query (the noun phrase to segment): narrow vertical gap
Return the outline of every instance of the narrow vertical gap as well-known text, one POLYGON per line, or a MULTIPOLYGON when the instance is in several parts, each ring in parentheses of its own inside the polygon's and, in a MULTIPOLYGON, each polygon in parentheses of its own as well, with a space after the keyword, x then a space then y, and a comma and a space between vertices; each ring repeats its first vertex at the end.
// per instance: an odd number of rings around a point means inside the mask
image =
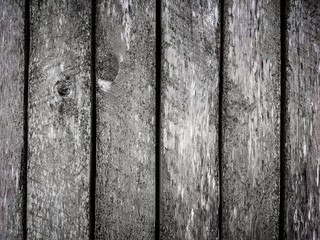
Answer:
POLYGON ((281 0, 280 14, 281 46, 281 80, 280 85, 281 89, 280 104, 281 104, 280 111, 280 168, 280 195, 279 218, 279 239, 284 239, 285 237, 285 184, 286 154, 286 145, 285 147, 286 139, 286 118, 287 114, 286 107, 287 109, 286 92, 286 82, 287 76, 286 72, 287 60, 287 0, 281 0))
POLYGON ((162 49, 161 44, 162 40, 161 17, 161 10, 162 0, 156 0, 156 63, 155 61, 156 67, 156 85, 155 89, 156 93, 155 92, 156 97, 155 102, 155 144, 155 183, 156 181, 155 188, 155 238, 156 240, 160 239, 160 191, 161 183, 160 185, 161 169, 160 161, 161 159, 160 147, 161 129, 161 67, 162 69, 161 62, 161 53, 162 49))
POLYGON ((222 238, 223 226, 223 216, 222 218, 223 210, 223 168, 222 164, 223 152, 223 135, 222 137, 223 131, 223 122, 222 124, 223 118, 223 95, 224 61, 224 55, 225 39, 224 30, 225 26, 224 11, 224 6, 225 2, 224 0, 220 0, 220 57, 219 62, 220 60, 219 77, 219 107, 218 130, 218 149, 219 171, 219 214, 218 218, 219 224, 218 222, 219 228, 219 240, 223 239, 222 238))
POLYGON ((21 160, 21 177, 20 186, 22 194, 21 208, 22 214, 22 236, 24 240, 28 239, 27 238, 27 175, 28 153, 28 103, 29 81, 29 71, 30 49, 30 17, 29 0, 25 0, 24 13, 24 90, 23 95, 24 93, 23 100, 23 152, 21 160))
POLYGON ((96 59, 96 1, 92 0, 91 9, 91 147, 90 168, 90 172, 89 209, 89 240, 95 240, 95 203, 96 181, 96 119, 97 115, 96 108, 96 67, 95 63, 96 59))

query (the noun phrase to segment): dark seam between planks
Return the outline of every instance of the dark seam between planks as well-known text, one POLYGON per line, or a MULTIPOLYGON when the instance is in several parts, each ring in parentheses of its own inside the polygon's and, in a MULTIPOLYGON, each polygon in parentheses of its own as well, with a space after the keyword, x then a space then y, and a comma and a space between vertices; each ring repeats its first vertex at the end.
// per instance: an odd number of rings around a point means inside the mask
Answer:
POLYGON ((223 129, 222 131, 223 125, 222 123, 223 119, 223 80, 224 76, 223 72, 224 68, 224 52, 225 38, 224 31, 225 27, 224 10, 224 4, 225 4, 224 0, 221 0, 220 3, 220 54, 219 59, 220 57, 219 79, 219 106, 218 115, 219 113, 218 122, 218 150, 219 172, 219 209, 218 218, 219 240, 223 239, 222 238, 222 229, 223 231, 222 218, 223 197, 222 190, 223 192, 222 183, 223 179, 222 168, 223 142, 223 135, 222 137, 223 129))
POLYGON ((280 195, 279 218, 279 239, 284 239, 285 237, 285 185, 286 175, 285 177, 286 163, 286 128, 287 106, 286 84, 287 74, 286 70, 287 64, 287 13, 288 15, 287 6, 287 0, 281 0, 280 14, 281 46, 281 81, 280 85, 281 89, 280 102, 281 105, 280 110, 280 142, 280 195))
POLYGON ((91 147, 90 170, 89 182, 90 187, 89 192, 90 192, 89 199, 89 240, 95 240, 95 203, 96 181, 96 124, 96 119, 97 115, 96 110, 96 64, 96 7, 96 1, 92 0, 91 5, 91 75, 91 133, 91 147))
POLYGON ((30 49, 30 17, 29 0, 25 0, 24 13, 24 88, 23 95, 24 93, 23 100, 23 151, 21 159, 21 167, 20 186, 20 190, 22 194, 21 208, 22 214, 22 239, 27 240, 27 175, 28 153, 28 102, 29 80, 29 71, 30 49))
POLYGON ((155 158, 155 180, 156 184, 155 189, 155 238, 156 240, 160 239, 160 191, 161 183, 160 185, 161 177, 161 167, 160 163, 161 157, 160 143, 161 139, 161 73, 162 65, 161 61, 162 53, 161 55, 162 48, 161 44, 162 38, 161 10, 162 0, 156 0, 156 64, 156 83, 155 88, 156 94, 155 92, 156 97, 155 102, 155 158))

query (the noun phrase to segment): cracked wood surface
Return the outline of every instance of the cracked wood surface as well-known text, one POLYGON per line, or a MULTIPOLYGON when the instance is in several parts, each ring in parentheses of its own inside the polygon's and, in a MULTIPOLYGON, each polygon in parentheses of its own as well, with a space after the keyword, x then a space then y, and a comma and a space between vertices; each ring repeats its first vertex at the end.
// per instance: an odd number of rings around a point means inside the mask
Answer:
POLYGON ((218 154, 218 128, 219 64, 219 46, 220 30, 219 26, 218 1, 175 1, 163 0, 162 11, 162 54, 161 121, 161 170, 160 239, 212 239, 218 237, 218 209, 219 201, 218 195, 219 189, 217 152, 218 154))
POLYGON ((319 178, 320 156, 319 152, 320 142, 320 46, 320 2, 315 0, 290 0, 288 8, 288 27, 287 32, 288 36, 287 49, 287 121, 286 152, 287 158, 285 190, 286 188, 285 203, 285 221, 286 239, 320 239, 320 195, 319 178))
POLYGON ((31 37, 30 50, 29 110, 29 145, 27 215, 28 239, 88 239, 89 164, 90 158, 90 58, 91 29, 90 25, 91 7, 91 1, 87 0, 74 1, 50 0, 45 1, 34 0, 30 1, 30 33, 31 37))
POLYGON ((23 1, 0 0, 0 96, 0 239, 5 239, 9 240, 16 239, 22 239, 22 205, 23 201, 22 184, 21 179, 22 175, 21 170, 21 163, 23 160, 23 104, 24 78, 24 6, 23 1))
POLYGON ((155 0, 149 1, 98 0, 97 5, 97 32, 96 36, 97 48, 96 64, 97 80, 97 175, 96 198, 96 239, 154 239, 155 209, 155 0))
POLYGON ((226 0, 225 13, 225 31, 223 105, 223 123, 222 194, 223 198, 222 213, 222 239, 278 239, 279 202, 280 192, 280 82, 280 1, 254 0, 226 0))

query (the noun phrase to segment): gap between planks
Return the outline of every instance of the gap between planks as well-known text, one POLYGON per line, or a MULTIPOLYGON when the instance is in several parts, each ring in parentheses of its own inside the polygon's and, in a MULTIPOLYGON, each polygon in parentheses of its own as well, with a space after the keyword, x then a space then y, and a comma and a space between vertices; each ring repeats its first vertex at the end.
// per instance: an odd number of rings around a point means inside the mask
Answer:
POLYGON ((287 74, 286 70, 287 64, 287 39, 288 41, 287 32, 287 23, 288 13, 287 4, 287 0, 282 0, 280 7, 280 29, 281 33, 280 38, 280 43, 281 53, 280 60, 281 68, 280 72, 281 76, 280 89, 281 93, 280 98, 280 156, 280 195, 279 218, 279 239, 284 239, 285 237, 285 191, 285 182, 286 178, 285 174, 286 162, 286 130, 287 108, 287 97, 286 84, 287 74))
POLYGON ((21 182, 22 202, 22 236, 24 240, 27 240, 27 177, 28 155, 28 108, 29 76, 29 72, 30 50, 30 15, 29 0, 25 0, 24 7, 24 76, 23 109, 23 151, 21 159, 21 179, 20 184, 21 182))
POLYGON ((161 13, 162 9, 162 0, 156 0, 156 87, 155 112, 155 160, 156 165, 155 168, 155 180, 156 184, 155 189, 155 239, 158 240, 160 239, 160 200, 161 198, 160 193, 161 183, 160 185, 161 177, 160 173, 161 169, 160 161, 161 161, 160 155, 161 156, 160 144, 161 138, 161 73, 162 65, 161 61, 162 55, 161 56, 162 44, 161 46, 162 38, 162 17, 161 13))
POLYGON ((223 121, 222 117, 223 111, 223 80, 224 76, 223 72, 224 68, 224 47, 225 41, 224 30, 225 26, 224 11, 224 4, 225 4, 224 0, 221 0, 220 3, 220 53, 219 80, 219 110, 218 115, 219 113, 218 120, 218 152, 219 174, 219 204, 218 223, 219 227, 218 225, 219 232, 218 234, 219 240, 223 239, 222 238, 222 208, 223 204, 222 185, 223 178, 222 171, 222 164, 223 144, 223 135, 222 137, 223 129, 222 131, 223 126, 222 121, 223 121))
POLYGON ((96 1, 92 0, 91 5, 91 146, 90 173, 89 182, 90 180, 89 201, 89 240, 95 240, 95 205, 96 183, 96 136, 97 122, 96 117, 97 119, 96 100, 96 1))

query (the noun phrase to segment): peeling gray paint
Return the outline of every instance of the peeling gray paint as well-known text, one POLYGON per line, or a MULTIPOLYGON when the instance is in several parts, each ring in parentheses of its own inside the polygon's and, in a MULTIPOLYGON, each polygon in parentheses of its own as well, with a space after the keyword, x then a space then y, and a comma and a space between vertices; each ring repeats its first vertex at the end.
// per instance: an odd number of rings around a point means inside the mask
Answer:
POLYGON ((155 209, 155 77, 155 1, 145 1, 99 0, 97 4, 97 55, 96 59, 97 65, 97 176, 96 199, 96 239, 154 239, 155 209))
POLYGON ((312 0, 291 0, 289 5, 288 28, 288 43, 287 90, 288 117, 287 122, 287 142, 286 149, 287 153, 286 180, 285 221, 286 239, 320 239, 320 199, 319 176, 320 154, 319 154, 320 118, 319 112, 320 100, 320 55, 319 51, 320 43, 320 2, 312 0))
POLYGON ((222 168, 223 176, 222 235, 223 239, 278 239, 278 230, 280 183, 280 53, 280 1, 232 0, 226 0, 225 15, 226 26, 225 33, 224 91, 223 102, 223 149, 222 168))
POLYGON ((23 53, 24 37, 23 33, 24 25, 24 4, 19 1, 4 0, 0 0, 0 239, 12 240, 14 239, 18 240, 22 239, 22 211, 21 164, 23 149, 23 111, 24 69, 24 51, 23 53))
POLYGON ((91 1, 41 1, 34 0, 30 2, 31 12, 30 26, 31 36, 30 69, 29 96, 29 145, 27 214, 28 239, 88 239, 89 183, 90 137, 90 45, 91 39, 90 16, 91 12, 90 5, 91 1))
POLYGON ((218 97, 219 91, 218 87, 219 79, 219 26, 218 1, 201 1, 201 3, 194 1, 163 1, 162 10, 163 35, 162 48, 162 65, 161 142, 161 213, 160 217, 161 225, 160 234, 161 239, 212 239, 218 237, 218 195, 219 191, 217 154, 218 142, 218 97))
MULTIPOLYGON (((318 239, 320 230, 320 158, 318 151, 320 122, 318 118, 320 63, 319 28, 320 24, 319 3, 315 0, 289 0, 287 88, 286 149, 280 149, 280 1, 262 0, 225 0, 225 31, 223 103, 222 196, 222 233, 218 228, 219 189, 218 164, 218 116, 220 33, 219 0, 190 1, 162 0, 162 28, 161 151, 161 239, 217 239, 221 233, 223 239, 278 239, 280 151, 286 151, 285 188, 285 239, 318 239)), ((89 239, 89 187, 91 87, 90 71, 91 47, 91 1, 31 0, 31 37, 29 109, 29 144, 27 214, 28 239, 89 239)), ((154 239, 155 217, 155 1, 109 0, 97 0, 97 49, 96 63, 97 85, 97 140, 96 221, 96 239, 154 239)), ((0 0, 0 239, 22 239, 22 197, 21 166, 23 142, 23 88, 24 56, 23 52, 24 10, 23 1, 0 0)))

